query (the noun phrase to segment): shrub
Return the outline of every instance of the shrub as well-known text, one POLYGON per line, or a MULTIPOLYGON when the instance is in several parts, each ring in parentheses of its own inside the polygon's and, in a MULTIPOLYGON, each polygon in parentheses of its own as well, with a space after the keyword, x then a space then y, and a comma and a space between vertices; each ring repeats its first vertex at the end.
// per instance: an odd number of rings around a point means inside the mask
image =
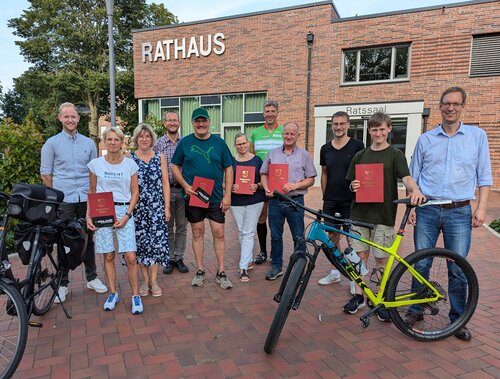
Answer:
POLYGON ((495 219, 489 224, 489 228, 490 227, 496 231, 496 232, 500 233, 500 219, 495 219))

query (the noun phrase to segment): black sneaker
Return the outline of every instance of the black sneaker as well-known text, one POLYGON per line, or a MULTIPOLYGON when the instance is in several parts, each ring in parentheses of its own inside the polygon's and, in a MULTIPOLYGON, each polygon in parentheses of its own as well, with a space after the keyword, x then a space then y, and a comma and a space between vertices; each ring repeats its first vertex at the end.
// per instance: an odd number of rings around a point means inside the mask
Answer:
POLYGON ((256 256, 255 261, 254 259, 255 264, 259 265, 265 262, 267 258, 267 253, 262 251, 256 256))
POLYGON ((271 281, 275 280, 279 277, 283 275, 283 271, 282 270, 275 267, 271 267, 273 268, 268 272, 266 274, 265 279, 271 281))
POLYGON ((174 262, 170 262, 172 261, 168 262, 166 266, 164 266, 163 271, 164 274, 171 274, 173 270, 174 266, 174 262))
POLYGON ((385 322, 391 322, 391 318, 388 311, 385 307, 382 307, 377 310, 377 317, 380 321, 385 322))
POLYGON ((364 300, 364 296, 360 294, 355 294, 350 300, 343 308, 344 312, 352 314, 354 314, 360 309, 365 308, 366 304, 364 300))
POLYGON ((183 273, 187 273, 189 272, 189 268, 184 264, 182 259, 181 259, 176 262, 175 263, 179 271, 179 272, 183 273))
POLYGON ((406 323, 410 326, 414 326, 417 322, 425 320, 423 314, 409 311, 405 314, 405 323, 406 323))

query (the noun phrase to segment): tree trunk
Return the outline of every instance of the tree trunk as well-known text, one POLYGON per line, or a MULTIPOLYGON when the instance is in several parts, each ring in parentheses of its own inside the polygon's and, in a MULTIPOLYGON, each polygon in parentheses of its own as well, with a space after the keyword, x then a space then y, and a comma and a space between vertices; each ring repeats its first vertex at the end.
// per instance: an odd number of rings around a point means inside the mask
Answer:
POLYGON ((98 100, 97 96, 92 96, 92 94, 88 94, 87 99, 87 103, 90 111, 89 118, 89 123, 88 127, 89 131, 89 135, 96 140, 99 140, 99 134, 98 121, 99 117, 98 112, 98 100))

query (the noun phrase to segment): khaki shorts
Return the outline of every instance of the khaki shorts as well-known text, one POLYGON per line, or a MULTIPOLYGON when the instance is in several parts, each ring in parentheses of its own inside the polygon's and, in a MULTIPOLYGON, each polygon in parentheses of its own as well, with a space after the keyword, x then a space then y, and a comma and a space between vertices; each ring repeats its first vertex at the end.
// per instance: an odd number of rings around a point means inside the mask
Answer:
MULTIPOLYGON (((362 238, 369 240, 379 245, 386 247, 390 247, 394 241, 396 233, 393 227, 379 224, 376 224, 373 230, 367 228, 354 226, 356 227, 352 228, 359 232, 362 238)), ((372 250, 376 258, 387 258, 388 254, 381 250, 371 246, 365 243, 349 237, 351 247, 358 252, 368 251, 372 250)))

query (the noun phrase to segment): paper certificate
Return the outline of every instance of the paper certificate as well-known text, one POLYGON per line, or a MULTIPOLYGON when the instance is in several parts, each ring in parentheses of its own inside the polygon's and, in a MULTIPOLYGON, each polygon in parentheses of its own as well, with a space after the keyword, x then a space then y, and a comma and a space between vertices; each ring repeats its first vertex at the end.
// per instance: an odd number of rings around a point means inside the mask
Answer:
POLYGON ((375 164, 355 164, 355 178, 360 181, 360 187, 356 193, 356 203, 382 203, 384 200, 384 167, 382 163, 375 164))
POLYGON ((269 164, 268 183, 269 189, 272 193, 274 190, 278 190, 279 192, 283 192, 283 187, 288 181, 288 164, 269 164))
POLYGON ((214 180, 197 176, 195 176, 193 181, 192 188, 196 193, 196 195, 191 195, 189 201, 189 206, 199 207, 204 208, 208 208, 214 185, 214 180))
POLYGON ((100 193, 88 193, 89 214, 95 227, 106 227, 113 226, 115 222, 116 218, 113 196, 112 192, 104 192, 100 193))
POLYGON ((242 166, 236 165, 235 179, 234 184, 238 184, 238 188, 233 193, 240 194, 244 194, 251 195, 254 193, 250 187, 255 181, 255 166, 242 166))

